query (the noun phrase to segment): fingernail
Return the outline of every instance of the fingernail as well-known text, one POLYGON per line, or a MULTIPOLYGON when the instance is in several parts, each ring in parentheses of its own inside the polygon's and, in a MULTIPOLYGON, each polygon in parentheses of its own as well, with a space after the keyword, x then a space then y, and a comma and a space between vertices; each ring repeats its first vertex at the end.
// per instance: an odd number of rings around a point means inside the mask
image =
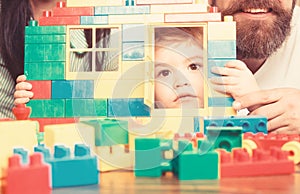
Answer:
POLYGON ((241 108, 241 103, 237 101, 234 101, 232 105, 235 110, 240 110, 241 108))

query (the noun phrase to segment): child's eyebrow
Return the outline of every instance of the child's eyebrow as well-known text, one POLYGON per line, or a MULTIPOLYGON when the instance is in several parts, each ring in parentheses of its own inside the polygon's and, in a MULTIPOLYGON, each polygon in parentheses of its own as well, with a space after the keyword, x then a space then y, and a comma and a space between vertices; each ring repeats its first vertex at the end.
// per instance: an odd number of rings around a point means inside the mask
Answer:
POLYGON ((155 63, 155 67, 159 67, 160 66, 162 67, 171 66, 165 63, 155 63))
POLYGON ((195 60, 199 60, 203 61, 203 57, 198 55, 197 56, 193 56, 185 59, 184 62, 189 62, 195 60))

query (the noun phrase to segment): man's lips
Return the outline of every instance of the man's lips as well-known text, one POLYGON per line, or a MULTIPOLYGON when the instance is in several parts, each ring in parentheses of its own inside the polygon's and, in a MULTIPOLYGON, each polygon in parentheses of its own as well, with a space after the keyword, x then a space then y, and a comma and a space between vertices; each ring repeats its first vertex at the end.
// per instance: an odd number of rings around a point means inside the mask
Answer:
POLYGON ((241 12, 253 14, 262 14, 272 12, 272 9, 270 8, 249 8, 245 9, 242 9, 241 12))

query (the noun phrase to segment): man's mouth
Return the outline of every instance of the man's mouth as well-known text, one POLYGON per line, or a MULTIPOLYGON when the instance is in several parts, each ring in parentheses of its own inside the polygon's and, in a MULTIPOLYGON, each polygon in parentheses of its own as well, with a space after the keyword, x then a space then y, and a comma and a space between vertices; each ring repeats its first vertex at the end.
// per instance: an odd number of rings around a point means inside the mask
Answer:
POLYGON ((267 9, 269 8, 246 8, 248 9, 244 9, 241 11, 245 13, 256 14, 263 14, 267 13, 272 12, 272 9, 271 8, 267 9))

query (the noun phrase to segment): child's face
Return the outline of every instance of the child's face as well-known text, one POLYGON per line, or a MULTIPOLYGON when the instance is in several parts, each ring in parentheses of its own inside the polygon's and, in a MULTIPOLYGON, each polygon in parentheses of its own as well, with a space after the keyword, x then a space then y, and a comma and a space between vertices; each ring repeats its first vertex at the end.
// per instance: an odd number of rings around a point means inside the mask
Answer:
POLYGON ((203 77, 202 73, 203 67, 203 51, 201 47, 194 44, 190 45, 184 43, 165 48, 160 47, 155 49, 155 100, 157 108, 198 108, 203 107, 203 77))

